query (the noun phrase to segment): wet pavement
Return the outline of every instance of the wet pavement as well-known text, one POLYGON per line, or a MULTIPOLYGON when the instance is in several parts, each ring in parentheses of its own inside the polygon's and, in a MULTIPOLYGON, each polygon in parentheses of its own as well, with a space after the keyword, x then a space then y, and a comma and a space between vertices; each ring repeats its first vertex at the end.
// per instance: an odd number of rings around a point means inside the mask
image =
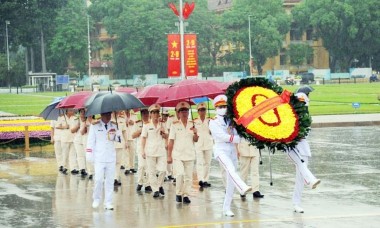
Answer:
POLYGON ((312 148, 312 157, 309 167, 316 176, 323 181, 314 191, 305 187, 302 206, 305 210, 305 214, 294 213, 291 199, 294 181, 295 169, 282 152, 277 151, 272 158, 274 186, 270 186, 269 159, 267 151, 263 151, 263 163, 260 167, 261 192, 266 196, 262 199, 256 201, 249 195, 245 201, 241 200, 239 194, 235 193, 232 209, 236 217, 229 218, 222 215, 222 209, 224 190, 218 165, 213 161, 211 176, 212 187, 201 190, 194 184, 190 198, 192 201, 190 205, 183 205, 175 202, 175 186, 169 182, 164 182, 165 196, 154 200, 151 193, 137 194, 135 190, 136 175, 122 176, 122 185, 114 194, 115 211, 95 210, 91 208, 93 182, 74 175, 65 175, 56 173, 56 164, 52 154, 31 153, 29 157, 14 158, 17 154, 0 157, 0 227, 380 227, 380 126, 365 126, 361 127, 346 127, 314 128, 308 139, 312 148))

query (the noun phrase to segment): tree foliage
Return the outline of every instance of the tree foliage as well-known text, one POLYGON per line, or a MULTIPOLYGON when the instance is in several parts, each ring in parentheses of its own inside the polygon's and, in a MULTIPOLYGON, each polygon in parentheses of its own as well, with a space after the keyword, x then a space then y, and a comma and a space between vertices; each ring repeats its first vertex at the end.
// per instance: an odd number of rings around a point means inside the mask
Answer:
POLYGON ((287 51, 287 55, 290 59, 290 63, 298 68, 313 56, 313 49, 307 44, 290 44, 288 47, 287 51))
POLYGON ((304 1, 293 9, 292 13, 295 21, 304 29, 311 25, 315 30, 317 38, 322 38, 324 47, 329 51, 330 57, 330 67, 334 70, 346 72, 355 58, 366 60, 368 63, 370 58, 379 52, 380 46, 380 1, 376 0, 316 0, 314 1, 304 1))

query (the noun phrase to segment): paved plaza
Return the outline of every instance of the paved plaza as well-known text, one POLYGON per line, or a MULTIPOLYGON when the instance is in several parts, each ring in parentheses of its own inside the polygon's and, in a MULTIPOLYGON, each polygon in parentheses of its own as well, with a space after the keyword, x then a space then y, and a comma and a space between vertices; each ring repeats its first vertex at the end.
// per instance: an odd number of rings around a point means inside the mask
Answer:
POLYGON ((282 152, 278 151, 272 156, 273 178, 273 186, 270 186, 269 159, 268 151, 263 151, 263 163, 260 167, 261 192, 266 196, 262 199, 255 200, 250 196, 244 201, 235 193, 232 209, 236 216, 231 218, 223 216, 222 211, 224 192, 218 164, 213 160, 210 183, 212 187, 199 190, 195 181, 190 198, 192 202, 188 205, 175 203, 175 185, 169 181, 164 183, 165 197, 154 199, 151 193, 136 193, 136 175, 122 176, 122 186, 115 190, 114 201, 115 211, 106 211, 102 208, 95 210, 91 207, 93 182, 74 175, 64 175, 56 172, 56 164, 51 152, 32 154, 28 157, 23 157, 23 153, 0 154, 0 227, 380 227, 380 126, 331 127, 313 128, 308 139, 311 145, 313 156, 308 167, 323 182, 314 190, 305 188, 302 206, 306 210, 304 214, 294 214, 291 199, 294 183, 295 169, 282 152), (11 157, 22 156, 16 160, 11 157))

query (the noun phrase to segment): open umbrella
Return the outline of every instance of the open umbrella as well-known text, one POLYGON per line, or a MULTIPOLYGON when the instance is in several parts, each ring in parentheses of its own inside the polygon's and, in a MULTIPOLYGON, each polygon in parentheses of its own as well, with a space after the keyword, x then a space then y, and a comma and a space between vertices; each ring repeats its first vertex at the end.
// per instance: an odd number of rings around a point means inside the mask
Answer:
POLYGON ((39 115, 39 116, 44 118, 46 120, 57 120, 57 119, 59 115, 62 110, 56 108, 56 106, 65 98, 63 97, 60 97, 56 98, 46 107, 45 108, 39 115))
POLYGON ((92 92, 90 91, 80 91, 82 92, 75 93, 64 98, 57 106, 57 108, 77 108, 75 109, 83 108, 84 104, 84 103, 92 94, 92 92))
POLYGON ((218 87, 216 81, 212 81, 192 79, 188 79, 176 83, 166 89, 161 95, 157 101, 161 105, 167 107, 174 107, 178 102, 183 101, 190 102, 190 99, 200 97, 204 97, 213 98, 220 94, 224 93, 224 92, 219 85, 218 87))
POLYGON ((137 92, 136 97, 140 99, 146 106, 151 106, 149 105, 155 104, 159 97, 162 96, 162 95, 170 85, 166 84, 157 84, 149 86, 148 86, 141 90, 142 91, 137 92))
POLYGON ((313 91, 314 91, 314 88, 308 85, 304 85, 300 87, 294 92, 297 93, 301 92, 307 94, 308 94, 313 91))
POLYGON ((108 92, 105 94, 101 94, 94 98, 86 107, 87 109, 86 116, 90 116, 103 113, 124 110, 136 108, 145 107, 145 106, 139 99, 134 96, 130 94, 114 92, 108 92))

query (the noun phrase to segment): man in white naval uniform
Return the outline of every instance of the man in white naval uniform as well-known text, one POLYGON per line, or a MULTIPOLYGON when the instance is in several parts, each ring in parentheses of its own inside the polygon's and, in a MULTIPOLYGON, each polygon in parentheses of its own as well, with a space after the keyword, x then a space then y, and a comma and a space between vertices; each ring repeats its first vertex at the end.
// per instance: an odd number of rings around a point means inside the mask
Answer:
MULTIPOLYGON (((304 211, 302 207, 300 206, 301 202, 302 194, 305 184, 309 186, 314 190, 321 181, 314 176, 307 167, 309 159, 311 156, 311 152, 310 147, 306 139, 304 138, 296 145, 295 149, 286 151, 289 158, 294 164, 296 166, 296 170, 295 187, 292 199, 294 206, 294 211, 298 213, 303 213, 304 211)), ((309 106, 309 99, 307 94, 303 93, 298 93, 294 95, 296 95, 300 101, 305 102, 305 106, 309 106)))
POLYGON ((99 205, 102 197, 103 185, 104 183, 105 193, 105 197, 104 201, 105 209, 113 210, 112 199, 113 201, 113 191, 115 171, 116 161, 116 153, 114 143, 115 141, 119 141, 122 136, 115 123, 111 122, 111 112, 101 114, 101 120, 97 123, 91 125, 88 137, 86 153, 86 157, 89 161, 93 160, 95 172, 94 180, 95 178, 93 197, 93 202, 92 207, 96 209, 99 205))
POLYGON ((253 189, 245 183, 239 176, 236 170, 237 166, 237 157, 236 144, 240 142, 240 138, 237 133, 236 129, 230 126, 232 120, 225 119, 227 110, 227 97, 224 95, 218 95, 213 102, 217 114, 215 118, 209 122, 209 126, 212 136, 214 140, 214 148, 213 146, 215 160, 218 160, 221 166, 226 172, 226 187, 225 198, 223 206, 223 212, 225 216, 233 217, 235 215, 231 210, 231 204, 235 186, 241 195, 244 195, 253 189))

